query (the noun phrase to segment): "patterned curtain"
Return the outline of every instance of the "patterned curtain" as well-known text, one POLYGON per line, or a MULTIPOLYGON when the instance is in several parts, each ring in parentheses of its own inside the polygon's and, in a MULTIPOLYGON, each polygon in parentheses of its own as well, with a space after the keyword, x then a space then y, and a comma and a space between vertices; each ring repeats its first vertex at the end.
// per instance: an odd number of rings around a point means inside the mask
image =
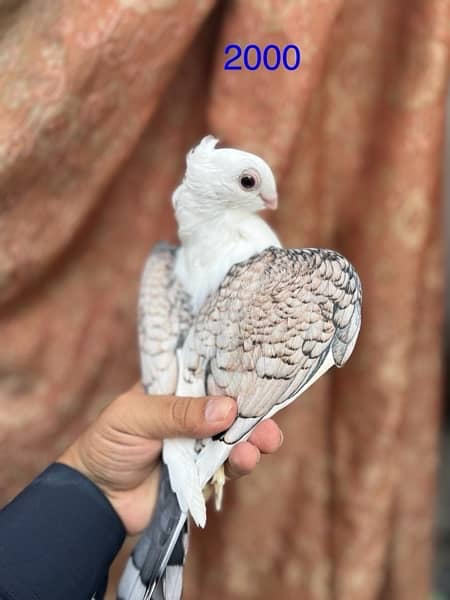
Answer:
MULTIPOLYGON (((280 207, 271 222, 287 246, 330 246, 346 253, 360 272, 364 288, 363 328, 354 356, 344 369, 327 376, 277 418, 286 436, 283 449, 244 480, 228 485, 224 513, 210 515, 207 530, 195 533, 187 569, 186 598, 200 600, 423 600, 428 594, 440 389, 441 273, 441 166, 445 99, 449 73, 450 0, 239 0, 217 3, 212 0, 2 0, 0 7, 0 436, 2 502, 6 502, 65 447, 108 402, 139 378, 135 310, 139 272, 150 247, 159 239, 175 240, 176 231, 169 197, 183 172, 185 151, 205 133, 215 133, 223 143, 259 153, 274 167, 280 187, 280 207), (299 44, 303 62, 299 70, 224 71, 224 48, 226 44, 299 44)), ((121 556, 112 572, 111 591, 124 560, 121 556)))

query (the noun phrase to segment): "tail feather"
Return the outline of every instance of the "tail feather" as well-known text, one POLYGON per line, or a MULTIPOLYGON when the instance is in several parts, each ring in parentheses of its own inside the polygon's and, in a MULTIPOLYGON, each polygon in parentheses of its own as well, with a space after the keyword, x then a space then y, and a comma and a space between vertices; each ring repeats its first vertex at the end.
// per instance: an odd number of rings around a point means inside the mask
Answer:
POLYGON ((183 588, 183 574, 184 566, 173 566, 167 567, 164 579, 164 600, 180 600, 182 596, 183 588))
MULTIPOLYGON (((177 498, 171 488, 167 468, 163 463, 161 473, 161 478, 158 497, 155 512, 149 525, 143 533, 129 559, 119 585, 117 600, 142 600, 155 597, 153 595, 156 589, 162 587, 158 585, 163 576, 167 566, 172 560, 176 560, 182 568, 184 561, 187 514, 180 509, 177 498), (175 556, 171 559, 173 552, 175 556)), ((169 600, 164 595, 163 600, 169 600)))
POLYGON ((149 587, 143 600, 180 600, 182 596, 183 586, 183 574, 185 558, 187 551, 188 529, 188 523, 187 520, 179 536, 164 572, 161 578, 157 583, 153 592, 149 587))

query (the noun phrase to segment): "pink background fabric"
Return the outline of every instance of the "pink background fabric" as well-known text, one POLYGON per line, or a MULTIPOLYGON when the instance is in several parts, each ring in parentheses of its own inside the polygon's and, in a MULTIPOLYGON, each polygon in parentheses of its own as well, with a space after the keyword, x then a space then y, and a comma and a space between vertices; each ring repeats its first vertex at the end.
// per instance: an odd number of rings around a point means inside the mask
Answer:
MULTIPOLYGON (((155 241, 177 239, 169 196, 183 174, 185 152, 206 133, 214 133, 223 143, 259 153, 273 166, 279 182, 280 208, 270 219, 286 246, 330 246, 348 255, 360 273, 364 289, 363 329, 354 356, 344 370, 328 375, 277 418, 285 434, 284 448, 246 479, 227 486, 225 512, 210 515, 206 532, 195 532, 187 568, 186 599, 261 600, 274 598, 312 600, 423 600, 428 590, 441 371, 440 360, 442 289, 440 191, 444 110, 449 71, 450 5, 449 0, 320 0, 236 0, 232 2, 157 0, 9 0, 0 7, 0 408, 1 499, 5 503, 68 445, 104 405, 139 378, 136 336, 136 297, 141 266, 155 241), (229 43, 298 44, 303 52, 299 71, 224 71, 224 46, 229 43)), ((110 583, 112 591, 124 557, 119 557, 110 583)))

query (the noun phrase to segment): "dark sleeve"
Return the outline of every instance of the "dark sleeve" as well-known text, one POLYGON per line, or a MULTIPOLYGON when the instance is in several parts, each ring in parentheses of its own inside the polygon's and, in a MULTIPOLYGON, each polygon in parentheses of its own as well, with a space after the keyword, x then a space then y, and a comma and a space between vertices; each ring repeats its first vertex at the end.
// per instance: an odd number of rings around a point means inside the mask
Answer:
POLYGON ((100 599, 104 592, 109 566, 122 545, 125 535, 124 527, 108 500, 94 484, 76 470, 62 464, 56 463, 49 467, 0 512, 0 599, 8 600, 90 600, 96 592, 96 599, 100 599))

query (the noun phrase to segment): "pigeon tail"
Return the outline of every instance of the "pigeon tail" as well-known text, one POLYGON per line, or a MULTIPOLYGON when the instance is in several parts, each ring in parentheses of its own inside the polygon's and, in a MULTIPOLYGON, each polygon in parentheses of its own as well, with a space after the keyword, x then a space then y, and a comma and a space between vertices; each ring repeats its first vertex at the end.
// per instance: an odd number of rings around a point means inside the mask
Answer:
POLYGON ((117 600, 148 600, 152 598, 162 600, 179 600, 181 595, 182 570, 187 547, 187 514, 180 509, 177 498, 170 485, 169 475, 167 467, 163 464, 161 470, 161 478, 158 497, 154 515, 128 560, 126 567, 119 584, 117 600), (174 595, 177 589, 181 590, 179 596, 174 595))

